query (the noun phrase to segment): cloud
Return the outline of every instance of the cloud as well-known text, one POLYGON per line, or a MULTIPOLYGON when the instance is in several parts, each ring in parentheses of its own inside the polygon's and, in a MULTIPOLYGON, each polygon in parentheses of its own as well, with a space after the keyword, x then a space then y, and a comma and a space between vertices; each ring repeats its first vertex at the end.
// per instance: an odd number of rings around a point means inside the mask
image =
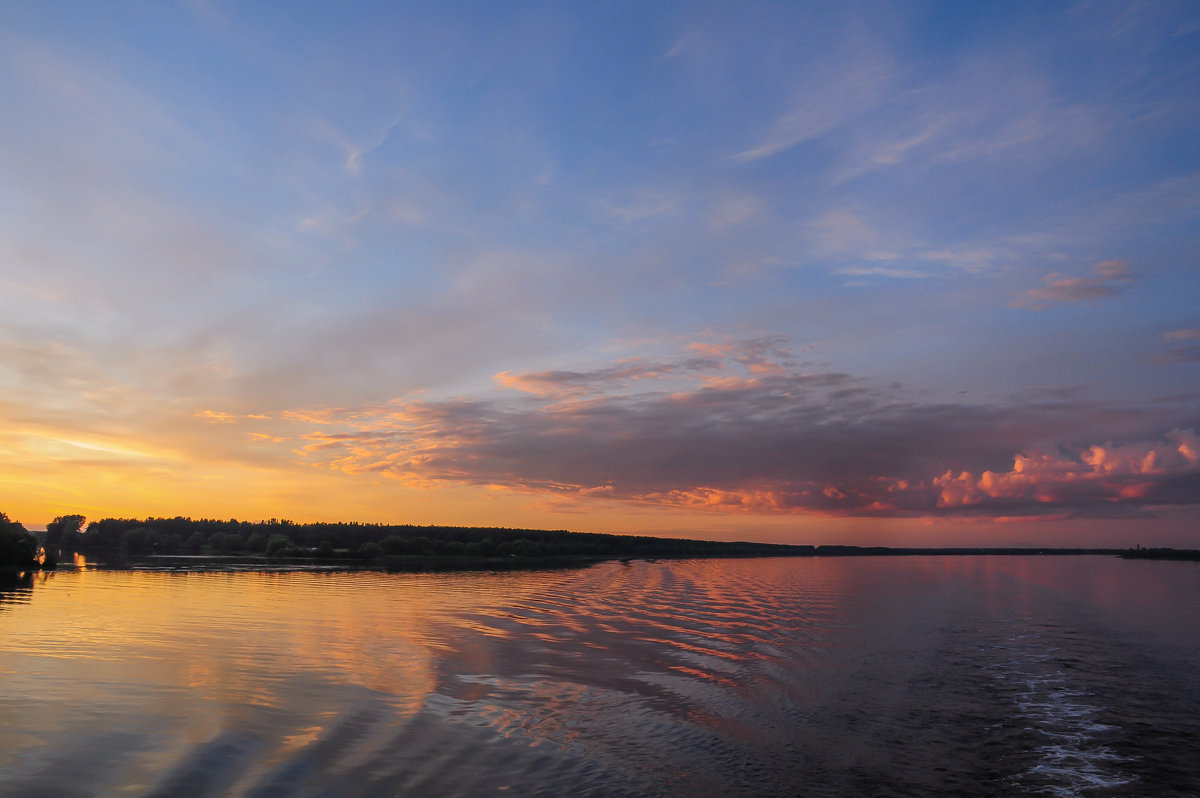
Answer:
POLYGON ((843 276, 878 277, 886 277, 900 279, 925 279, 933 277, 933 273, 911 269, 880 267, 850 267, 836 270, 836 273, 843 276))
POLYGON ((622 386, 634 381, 653 378, 660 378, 674 370, 673 364, 662 364, 650 365, 639 362, 629 363, 590 372, 564 371, 545 371, 527 374, 513 374, 507 371, 496 374, 493 379, 500 387, 511 388, 536 395, 561 397, 587 394, 622 386))
POLYGON ((759 375, 783 373, 785 369, 796 364, 786 336, 762 336, 757 338, 712 342, 694 342, 687 345, 687 351, 699 354, 700 358, 688 358, 683 365, 692 370, 722 370, 726 359, 746 368, 750 373, 759 375))
MULTIPOLYGON (((800 21, 785 11, 779 19, 786 26, 799 21, 796 28, 780 27, 773 31, 756 27, 752 37, 742 40, 737 64, 727 63, 728 71, 754 78, 755 84, 738 85, 739 90, 757 99, 746 116, 751 128, 739 135, 744 144, 733 156, 734 161, 747 164, 776 156, 808 142, 832 138, 829 133, 852 131, 875 110, 887 103, 906 71, 887 28, 863 25, 861 16, 832 7, 800 21)), ((726 30, 714 37, 718 41, 737 40, 740 23, 730 19, 726 30)))
POLYGON ((1108 260, 1093 265, 1093 277, 1071 277, 1053 272, 1047 274, 1043 279, 1044 287, 1027 290, 1012 301, 1013 306, 1041 310, 1057 304, 1072 304, 1104 298, 1114 295, 1131 280, 1128 263, 1120 260, 1108 260))
POLYGON ((1158 365, 1169 365, 1185 363, 1195 363, 1200 362, 1200 345, 1183 346, 1175 347, 1165 352, 1159 353, 1152 358, 1152 362, 1158 365))
POLYGON ((598 206, 603 214, 625 223, 636 223, 676 212, 681 206, 680 198, 671 194, 651 189, 643 189, 615 198, 606 198, 599 201, 598 206))
POLYGON ((1015 456, 1011 470, 1004 472, 985 471, 977 475, 965 471, 957 475, 949 471, 932 481, 940 490, 937 501, 938 508, 958 508, 987 509, 1022 514, 1038 514, 1045 509, 1087 511, 1091 514, 1106 514, 1105 509, 1158 504, 1192 504, 1200 502, 1196 489, 1200 487, 1200 440, 1194 430, 1174 429, 1163 440, 1114 446, 1111 442, 1089 446, 1073 457, 1041 452, 1022 453, 1015 456))
MULTIPOLYGON (((830 185, 841 187, 864 179, 886 180, 885 171, 909 178, 919 174, 944 186, 967 175, 996 168, 1042 171, 1067 161, 1089 157, 1102 144, 1112 125, 1106 112, 1078 101, 1056 85, 1054 71, 1042 68, 1024 52, 1007 47, 984 46, 964 50, 960 56, 943 61, 940 69, 931 73, 912 60, 900 60, 886 94, 854 115, 832 121, 836 126, 820 143, 827 148, 830 185)), ((980 181, 971 181, 972 191, 980 190, 980 181)))
POLYGON ((364 157, 385 144, 393 130, 405 121, 405 116, 401 114, 371 132, 362 134, 357 140, 342 131, 328 119, 322 117, 314 120, 310 125, 312 138, 329 144, 340 150, 344 158, 343 165, 344 170, 355 177, 362 175, 364 157))
POLYGON ((1007 254, 992 249, 976 247, 977 248, 933 250, 919 253, 919 257, 925 260, 953 266, 969 273, 977 273, 987 271, 995 261, 1007 254))
POLYGON ((679 39, 672 45, 670 49, 661 56, 662 59, 674 58, 682 53, 696 40, 699 35, 699 31, 692 31, 679 39))
POLYGON ((232 423, 236 423, 238 417, 233 414, 221 411, 204 410, 199 412, 195 413, 195 417, 214 423, 220 423, 225 424, 232 423))
POLYGON ((714 204, 710 211, 708 220, 710 225, 719 229, 736 227, 761 215, 765 209, 762 202, 754 196, 744 194, 736 196, 727 197, 714 204))
POLYGON ((840 126, 862 115, 880 103, 895 78, 893 67, 878 52, 866 47, 859 47, 848 60, 837 69, 815 69, 795 84, 783 112, 761 133, 754 145, 734 155, 736 162, 751 162, 783 153, 803 143, 823 136, 840 126))
POLYGON ((587 502, 596 497, 638 505, 763 514, 893 517, 973 515, 1036 516, 1121 516, 1159 506, 1197 503, 1200 475, 1198 419, 1186 403, 1175 409, 1176 428, 1151 438, 1173 408, 1147 410, 1066 400, 990 405, 923 404, 842 373, 801 373, 763 355, 780 349, 777 340, 695 344, 671 364, 623 364, 590 372, 501 373, 496 382, 526 392, 515 398, 397 401, 378 406, 292 416, 313 419, 318 426, 287 437, 308 442, 298 451, 306 462, 351 473, 385 475, 406 483, 461 483, 587 502), (615 390, 659 373, 684 382, 677 390, 624 393, 615 390), (709 369, 689 371, 687 353, 707 354, 709 369), (1102 445, 1069 442, 1104 439, 1102 445), (1126 442, 1111 443, 1118 431, 1126 442))
POLYGON ((844 209, 838 209, 825 212, 808 225, 810 239, 815 253, 821 256, 836 256, 851 253, 858 253, 875 245, 880 239, 880 235, 863 219, 855 213, 844 209))
MULTIPOLYGON (((1194 122, 1193 56, 1151 30, 1115 43, 1056 13, 1035 15, 1043 38, 1021 36, 1030 15, 963 19, 975 47, 930 51, 921 40, 924 16, 776 4, 751 11, 651 14, 641 37, 604 14, 499 14, 474 29, 446 16, 348 15, 336 31, 301 13, 288 16, 289 37, 262 37, 275 20, 232 15, 213 28, 167 11, 157 28, 197 58, 170 59, 118 11, 69 30, 35 8, 0 34, 0 102, 21 122, 0 130, 0 383, 17 403, 0 421, 70 441, 86 430, 118 440, 151 440, 200 460, 370 468, 398 479, 460 481, 512 490, 730 511, 951 514, 999 500, 937 508, 938 476, 1011 472, 1016 455, 1074 459, 1099 440, 1125 445, 1196 424, 1178 405, 1145 399, 1192 388, 1200 333, 1187 310, 1200 173, 1180 133, 1194 122), (1027 346, 1035 331, 994 317, 997 287, 1017 262, 1050 264, 1002 290, 1030 308, 1097 300, 1130 287, 1128 269, 1092 269, 1094 251, 1156 264, 1126 316, 1065 314, 1044 347, 1027 346), (1101 370, 1093 353, 1150 331, 1173 330, 1148 353, 1161 370, 1127 356, 1101 370), (969 387, 972 407, 943 406, 877 387, 899 378, 941 397, 969 387), (795 355, 785 338, 680 340, 695 329, 770 331, 796 335, 795 355), (1088 383, 1081 395, 1000 398, 1031 382, 1088 383), (595 57, 579 36, 622 54, 622 70, 595 57), (1084 56, 1063 64, 1047 40, 1084 56), (1119 396, 1126 405, 1090 405, 1083 397, 1119 396), (1126 360, 1154 379, 1121 378, 1126 360), (851 279, 890 290, 842 291, 851 279)), ((213 4, 192 0, 191 9, 211 22, 213 4)))

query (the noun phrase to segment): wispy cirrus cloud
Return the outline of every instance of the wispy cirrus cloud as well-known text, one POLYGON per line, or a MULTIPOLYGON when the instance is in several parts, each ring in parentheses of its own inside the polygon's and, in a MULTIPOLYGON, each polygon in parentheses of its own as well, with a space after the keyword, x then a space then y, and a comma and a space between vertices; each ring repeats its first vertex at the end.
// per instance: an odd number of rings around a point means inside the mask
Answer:
POLYGON ((831 179, 837 185, 886 169, 919 170, 928 168, 967 167, 996 160, 1016 164, 1077 157, 1099 137, 1106 126, 1091 109, 1056 99, 1050 81, 1010 54, 989 53, 965 60, 948 75, 922 78, 907 74, 900 83, 902 88, 888 97, 866 125, 857 125, 839 148, 841 152, 831 179), (996 81, 998 73, 1005 73, 1005 81, 996 81))
POLYGON ((823 211, 802 226, 804 247, 812 257, 834 264, 833 272, 840 275, 905 279, 983 274, 1015 256, 1012 247, 963 242, 943 242, 935 248, 924 242, 910 230, 900 229, 893 219, 882 218, 887 214, 858 207, 845 207, 823 211))
POLYGON ((852 49, 851 55, 836 69, 816 69, 797 79, 782 112, 762 131, 754 144, 734 155, 737 162, 751 162, 777 155, 806 142, 827 134, 839 126, 862 115, 879 104, 896 78, 894 68, 878 49, 862 44, 852 49))

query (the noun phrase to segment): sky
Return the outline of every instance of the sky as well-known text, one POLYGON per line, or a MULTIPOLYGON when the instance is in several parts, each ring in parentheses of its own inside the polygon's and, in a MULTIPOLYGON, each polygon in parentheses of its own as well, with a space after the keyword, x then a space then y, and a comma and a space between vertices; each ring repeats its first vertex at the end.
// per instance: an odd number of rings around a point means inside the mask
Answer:
POLYGON ((0 509, 33 529, 64 513, 512 526, 785 542, 902 545, 1200 545, 1200 7, 1193 2, 971 3, 249 3, 195 1, 0 4, 0 509))

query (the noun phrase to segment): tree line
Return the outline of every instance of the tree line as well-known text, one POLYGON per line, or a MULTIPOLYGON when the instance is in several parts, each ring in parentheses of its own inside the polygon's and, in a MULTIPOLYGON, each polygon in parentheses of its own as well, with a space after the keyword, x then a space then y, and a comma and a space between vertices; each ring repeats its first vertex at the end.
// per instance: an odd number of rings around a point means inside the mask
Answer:
MULTIPOLYGON (((330 523, 300 523, 277 519, 250 522, 235 520, 175 518, 106 518, 86 523, 83 515, 64 515, 49 523, 40 543, 48 562, 77 552, 87 555, 125 554, 130 555, 251 555, 276 558, 294 557, 375 559, 379 558, 450 557, 501 558, 722 557, 812 554, 814 547, 753 543, 738 543, 626 535, 498 527, 470 527, 402 524, 330 523)), ((22 527, 24 547, 33 541, 35 559, 39 541, 22 527)))
POLYGON ((0 512, 0 567, 8 567, 26 569, 38 566, 39 543, 35 535, 27 531, 23 525, 10 519, 5 513, 0 512))
POLYGON ((250 521, 182 518, 108 518, 86 523, 85 516, 74 514, 59 516, 49 523, 44 533, 34 534, 0 511, 0 567, 21 570, 54 566, 58 560, 78 552, 89 556, 204 555, 236 555, 272 558, 360 559, 406 568, 402 561, 424 562, 434 567, 476 567, 462 558, 474 558, 480 565, 510 562, 554 562, 610 558, 804 556, 1121 554, 1130 558, 1200 559, 1200 552, 1168 549, 1030 548, 900 548, 835 545, 785 545, 498 527, 423 526, 357 523, 300 523, 277 519, 250 521))

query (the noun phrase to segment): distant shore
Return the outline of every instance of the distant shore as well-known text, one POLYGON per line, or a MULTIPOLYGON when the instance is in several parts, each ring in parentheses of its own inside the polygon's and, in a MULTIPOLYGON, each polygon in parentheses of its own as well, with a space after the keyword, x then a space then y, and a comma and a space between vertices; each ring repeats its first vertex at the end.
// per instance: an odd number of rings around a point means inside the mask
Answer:
POLYGON ((46 569, 73 564, 76 554, 105 567, 159 567, 170 570, 225 568, 267 570, 342 569, 392 571, 511 570, 580 567, 603 561, 702 558, 914 556, 1056 556, 1085 555, 1118 556, 1129 559, 1200 560, 1200 551, 1162 548, 1034 547, 907 547, 836 545, 795 545, 529 529, 341 523, 303 523, 274 519, 254 522, 188 518, 102 519, 85 524, 83 515, 57 517, 36 539, 14 523, 9 535, 24 540, 29 558, 37 550, 37 566, 46 569))
POLYGON ((1200 561, 1200 550, 1192 549, 1152 548, 1138 548, 1129 550, 1123 550, 1120 554, 1121 558, 1128 559, 1170 560, 1183 561, 1200 561))
MULTIPOLYGON (((1162 549, 953 547, 863 547, 833 545, 804 547, 805 551, 791 554, 681 555, 603 556, 599 555, 495 556, 445 555, 388 555, 366 558, 346 554, 295 556, 274 556, 246 554, 131 554, 122 551, 96 552, 84 559, 87 566, 107 569, 179 572, 226 571, 290 572, 311 571, 370 571, 396 573, 417 573, 471 571, 518 571, 585 568, 604 562, 623 562, 692 559, 741 559, 761 557, 903 557, 926 556, 950 557, 975 556, 1102 556, 1149 560, 1200 561, 1200 550, 1162 549)), ((68 571, 76 566, 70 558, 54 566, 68 571)))

